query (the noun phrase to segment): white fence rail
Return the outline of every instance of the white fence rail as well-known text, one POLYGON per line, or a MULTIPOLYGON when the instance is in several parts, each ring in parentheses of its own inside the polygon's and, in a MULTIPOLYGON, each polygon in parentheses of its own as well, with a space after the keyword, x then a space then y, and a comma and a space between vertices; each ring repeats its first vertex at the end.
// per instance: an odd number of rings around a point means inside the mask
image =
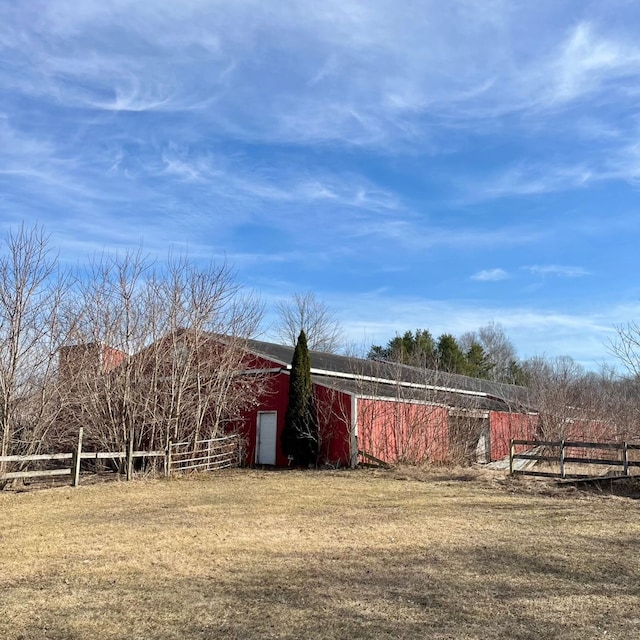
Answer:
POLYGON ((165 450, 149 451, 134 451, 132 438, 128 443, 125 451, 94 451, 90 452, 82 450, 83 430, 80 429, 76 446, 72 452, 64 452, 45 454, 17 455, 0 456, 0 488, 11 480, 65 476, 70 476, 72 486, 79 486, 81 461, 102 460, 124 461, 127 480, 133 477, 135 459, 147 458, 164 458, 164 474, 197 470, 203 471, 227 468, 240 465, 240 439, 236 434, 211 439, 176 443, 169 442, 165 450), (68 463, 58 468, 41 468, 48 462, 59 463, 68 463), (18 470, 8 470, 17 466, 18 470))

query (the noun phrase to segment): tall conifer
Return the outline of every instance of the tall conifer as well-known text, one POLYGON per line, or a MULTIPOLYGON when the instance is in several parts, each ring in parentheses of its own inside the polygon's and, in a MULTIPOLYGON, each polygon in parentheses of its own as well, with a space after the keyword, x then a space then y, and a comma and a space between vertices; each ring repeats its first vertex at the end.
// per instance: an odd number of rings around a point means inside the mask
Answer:
POLYGON ((306 466, 317 463, 318 453, 318 423, 313 396, 310 366, 310 360, 305 332, 301 331, 298 338, 294 352, 290 377, 288 406, 285 416, 285 424, 281 437, 281 444, 283 452, 296 466, 306 466))

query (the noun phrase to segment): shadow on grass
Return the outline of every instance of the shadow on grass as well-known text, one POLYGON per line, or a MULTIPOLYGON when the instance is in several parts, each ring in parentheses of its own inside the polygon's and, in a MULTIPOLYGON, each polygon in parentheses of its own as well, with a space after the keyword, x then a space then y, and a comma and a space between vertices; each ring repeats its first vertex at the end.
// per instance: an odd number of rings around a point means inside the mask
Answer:
POLYGON ((587 493, 602 495, 609 495, 630 498, 636 500, 640 499, 640 478, 635 477, 618 480, 603 478, 593 482, 577 486, 577 490, 587 493))
MULTIPOLYGON (((357 555, 352 551, 302 554, 296 557, 281 551, 239 560, 237 570, 217 571, 215 561, 192 577, 160 575, 151 583, 141 583, 142 577, 117 578, 117 584, 70 585, 69 589, 90 589, 88 600, 93 602, 91 616, 102 629, 110 629, 110 617, 117 621, 116 629, 128 628, 128 638, 256 638, 293 638, 354 639, 386 638, 466 640, 484 638, 519 640, 548 639, 585 640, 604 637, 637 638, 640 626, 632 605, 638 602, 637 562, 613 562, 623 547, 629 554, 629 539, 619 548, 612 548, 605 557, 593 556, 588 564, 549 550, 538 552, 534 543, 529 550, 486 545, 456 550, 437 546, 357 555)), ((40 614, 40 628, 47 632, 22 635, 25 639, 92 638, 91 628, 80 629, 75 621, 83 608, 83 597, 70 608, 65 605, 64 585, 60 597, 50 601, 48 612, 40 614)), ((584 545, 601 544, 600 540, 584 538, 584 545)), ((120 637, 102 631, 99 637, 120 637)))

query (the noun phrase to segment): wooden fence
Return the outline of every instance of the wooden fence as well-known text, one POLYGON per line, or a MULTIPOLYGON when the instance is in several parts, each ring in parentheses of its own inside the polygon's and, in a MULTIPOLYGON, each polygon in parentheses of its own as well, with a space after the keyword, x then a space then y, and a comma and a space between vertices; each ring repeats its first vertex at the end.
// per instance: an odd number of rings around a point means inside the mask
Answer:
POLYGON ((640 444, 616 443, 601 443, 559 440, 561 441, 515 440, 510 441, 509 469, 511 475, 524 475, 566 478, 591 478, 595 474, 577 473, 567 473, 567 466, 572 464, 583 465, 596 465, 621 468, 619 474, 616 470, 616 475, 629 476, 632 467, 640 467, 640 460, 630 458, 630 451, 640 451, 640 444), (528 469, 515 469, 515 460, 544 462, 557 466, 558 471, 539 471, 528 469), (537 448, 535 452, 517 452, 515 447, 528 446, 537 448), (599 452, 596 457, 592 457, 588 454, 599 452), (609 458, 602 452, 610 452, 609 458))
POLYGON ((238 466, 240 462, 240 441, 236 434, 211 439, 176 443, 169 442, 167 467, 169 473, 197 470, 215 470, 238 466))
POLYGON ((151 451, 134 451, 133 440, 129 440, 125 451, 82 451, 83 430, 80 429, 76 446, 73 451, 47 454, 19 455, 0 456, 0 463, 10 463, 20 465, 19 470, 0 473, 0 483, 20 479, 70 476, 72 486, 78 486, 80 478, 81 461, 104 460, 123 461, 127 480, 133 479, 135 459, 163 458, 164 475, 168 476, 177 471, 195 470, 204 471, 231 467, 240 465, 240 440, 236 434, 208 440, 175 443, 169 442, 165 450, 151 451), (27 467, 50 462, 58 463, 65 462, 69 465, 51 469, 33 468, 27 470, 27 467))

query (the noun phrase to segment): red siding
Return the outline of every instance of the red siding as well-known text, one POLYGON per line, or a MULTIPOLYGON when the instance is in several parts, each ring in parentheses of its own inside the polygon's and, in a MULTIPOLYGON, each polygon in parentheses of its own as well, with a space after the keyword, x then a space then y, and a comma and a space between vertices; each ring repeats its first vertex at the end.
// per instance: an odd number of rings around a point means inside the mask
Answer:
POLYGON ((445 461, 448 456, 448 411, 445 407, 423 404, 398 402, 393 400, 358 399, 358 445, 360 449, 373 456, 390 463, 401 462, 418 463, 428 461, 445 461))
POLYGON ((538 415, 524 414, 490 411, 490 432, 491 460, 498 460, 509 455, 510 439, 533 439, 537 437, 537 431, 538 415))
POLYGON ((350 465, 351 437, 352 433, 351 424, 351 395, 319 385, 314 385, 314 389, 318 416, 320 436, 320 457, 322 462, 340 466, 346 466, 350 465))
POLYGON ((565 438, 567 440, 594 442, 606 443, 618 441, 616 430, 614 425, 599 421, 587 420, 576 420, 568 423, 565 438))
POLYGON ((256 459, 257 429, 258 413, 265 411, 277 411, 278 441, 276 449, 276 466, 288 466, 288 459, 283 455, 279 445, 279 439, 284 423, 284 416, 288 402, 288 394, 289 376, 283 372, 269 377, 267 381, 265 393, 259 399, 255 408, 245 414, 241 429, 245 439, 245 457, 244 464, 253 465, 256 459))
POLYGON ((117 349, 106 346, 102 346, 102 369, 104 373, 110 372, 122 363, 126 357, 125 353, 117 349))
MULTIPOLYGON (((598 421, 580 420, 576 420, 568 423, 564 439, 569 441, 607 443, 619 442, 615 428, 613 425, 598 421)), ((620 455, 617 451, 615 453, 605 450, 577 448, 569 448, 565 450, 565 456, 569 457, 592 458, 606 458, 611 457, 616 458, 620 455)))
MULTIPOLYGON (((320 463, 327 463, 342 466, 348 465, 350 460, 349 438, 351 418, 351 400, 348 394, 332 390, 322 386, 314 385, 319 420, 320 442, 320 463)), ((256 408, 246 413, 240 429, 245 439, 245 464, 251 465, 255 463, 256 456, 258 412, 277 411, 277 429, 276 466, 285 467, 290 463, 280 448, 280 436, 284 427, 284 420, 288 402, 289 383, 290 377, 285 372, 270 376, 267 386, 267 390, 258 401, 256 408)), ((259 368, 268 368, 268 362, 262 364, 259 368)))

